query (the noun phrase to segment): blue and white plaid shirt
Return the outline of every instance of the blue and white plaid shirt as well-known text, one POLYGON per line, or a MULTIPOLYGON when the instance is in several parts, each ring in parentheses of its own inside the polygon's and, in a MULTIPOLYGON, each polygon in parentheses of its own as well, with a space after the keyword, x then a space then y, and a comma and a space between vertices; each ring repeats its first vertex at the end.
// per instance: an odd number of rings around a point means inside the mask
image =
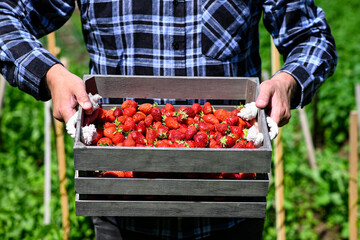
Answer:
MULTIPOLYGON (((301 101, 291 107, 303 106, 309 103, 318 88, 335 70, 337 59, 334 41, 322 10, 311 0, 127 0, 78 0, 86 45, 90 56, 90 74, 106 74, 172 76, 243 76, 260 77, 261 65, 259 50, 258 24, 263 13, 264 24, 272 35, 277 48, 284 57, 285 63, 281 70, 289 73, 296 78, 302 88, 301 101)), ((69 19, 75 8, 75 0, 1 0, 0 5, 0 67, 2 73, 11 85, 15 86, 41 100, 48 100, 50 96, 43 79, 48 69, 59 61, 43 48, 37 39, 59 28, 69 19)), ((236 219, 221 220, 204 218, 183 220, 182 225, 178 225, 178 218, 165 222, 148 222, 145 229, 140 229, 145 225, 137 225, 136 220, 132 219, 118 223, 131 230, 151 230, 155 234, 162 234, 166 236, 201 237, 214 230, 228 228, 240 221, 236 219)))

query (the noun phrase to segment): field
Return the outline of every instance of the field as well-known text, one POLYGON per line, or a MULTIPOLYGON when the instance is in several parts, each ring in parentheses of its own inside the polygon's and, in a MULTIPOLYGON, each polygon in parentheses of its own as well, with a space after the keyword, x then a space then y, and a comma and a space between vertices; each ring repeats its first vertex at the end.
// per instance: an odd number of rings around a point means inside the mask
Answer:
MULTIPOLYGON (((339 60, 336 73, 325 82, 315 97, 312 103, 305 107, 316 149, 317 170, 311 170, 307 160, 308 155, 304 138, 302 133, 298 111, 293 109, 290 123, 284 127, 282 132, 285 185, 286 235, 288 239, 347 239, 349 235, 348 228, 348 166, 349 112, 356 109, 354 85, 360 82, 360 56, 358 48, 360 19, 356 17, 360 9, 360 2, 356 0, 343 1, 337 0, 319 0, 315 3, 324 9, 337 45, 339 60)), ((7 84, 0 123, 0 239, 62 239, 62 232, 58 169, 55 150, 54 135, 52 135, 52 168, 51 225, 43 225, 44 164, 44 102, 39 102, 7 84)), ((57 44, 60 49, 59 58, 66 58, 69 63, 69 70, 81 77, 88 72, 88 57, 83 42, 78 14, 76 12, 69 22, 56 33, 57 44)), ((94 239, 91 218, 76 217, 74 210, 74 192, 73 139, 65 135, 67 167, 67 190, 69 195, 71 228, 70 239, 94 239)), ((271 183, 267 200, 267 215, 264 232, 264 240, 276 239, 274 183, 271 183)), ((261 25, 260 39, 264 73, 270 73, 270 36, 261 25)), ((41 40, 46 44, 46 38, 41 40)))

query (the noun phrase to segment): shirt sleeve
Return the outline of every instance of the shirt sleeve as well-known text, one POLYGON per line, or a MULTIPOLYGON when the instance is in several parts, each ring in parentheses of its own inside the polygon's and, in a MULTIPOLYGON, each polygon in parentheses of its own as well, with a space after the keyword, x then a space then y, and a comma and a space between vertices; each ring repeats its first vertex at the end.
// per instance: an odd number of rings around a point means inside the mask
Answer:
POLYGON ((264 24, 268 31, 272 34, 275 45, 284 58, 284 64, 280 71, 289 73, 296 79, 301 87, 301 99, 297 102, 292 104, 291 108, 302 107, 311 102, 313 96, 325 80, 334 73, 336 66, 338 57, 335 46, 335 42, 325 18, 325 14, 323 10, 315 5, 313 0, 297 0, 293 1, 279 0, 265 0, 263 5, 264 9, 264 24))
POLYGON ((38 39, 59 28, 70 18, 75 6, 75 2, 70 0, 65 1, 53 0, 24 0, 20 1, 6 0, 0 1, 0 69, 1 73, 10 84, 17 87, 21 90, 32 95, 38 100, 47 100, 51 98, 50 93, 45 83, 44 78, 49 68, 60 61, 43 48, 42 44, 38 39))

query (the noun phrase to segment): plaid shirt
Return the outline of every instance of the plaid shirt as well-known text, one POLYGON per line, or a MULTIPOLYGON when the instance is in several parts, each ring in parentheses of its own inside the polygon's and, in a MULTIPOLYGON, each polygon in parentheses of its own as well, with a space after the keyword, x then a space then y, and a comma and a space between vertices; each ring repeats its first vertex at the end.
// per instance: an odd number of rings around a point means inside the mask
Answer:
MULTIPOLYGON (((258 25, 262 14, 265 26, 272 35, 277 48, 284 57, 285 63, 281 70, 289 73, 296 78, 302 89, 301 100, 292 108, 306 105, 320 86, 334 71, 337 61, 334 39, 326 22, 324 12, 310 0, 287 1, 283 0, 136 0, 117 1, 113 0, 78 0, 83 26, 83 34, 90 57, 90 74, 108 74, 170 76, 260 76, 261 66, 259 51, 258 25)), ((2 73, 11 85, 15 86, 41 100, 48 100, 50 96, 43 79, 48 69, 59 61, 43 48, 37 39, 61 27, 73 13, 75 6, 75 0, 24 0, 20 1, 2 0, 0 4, 0 67, 2 73)), ((213 230, 228 228, 242 220, 236 219, 190 219, 162 221, 158 220, 139 225, 135 222, 142 220, 130 218, 117 223, 131 230, 146 231, 167 236, 180 237, 203 237, 213 230)))

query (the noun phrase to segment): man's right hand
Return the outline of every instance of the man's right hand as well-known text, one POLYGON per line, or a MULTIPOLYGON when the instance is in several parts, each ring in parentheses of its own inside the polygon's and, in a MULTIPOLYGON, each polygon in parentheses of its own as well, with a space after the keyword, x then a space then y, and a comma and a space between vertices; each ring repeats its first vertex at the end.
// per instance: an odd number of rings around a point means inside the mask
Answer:
POLYGON ((84 109, 86 114, 91 114, 93 111, 92 105, 87 94, 83 80, 70 72, 64 67, 60 64, 56 64, 50 68, 46 75, 46 79, 49 90, 50 90, 53 103, 53 114, 54 118, 67 123, 70 118, 75 114, 77 110, 77 106, 80 105, 84 109))

